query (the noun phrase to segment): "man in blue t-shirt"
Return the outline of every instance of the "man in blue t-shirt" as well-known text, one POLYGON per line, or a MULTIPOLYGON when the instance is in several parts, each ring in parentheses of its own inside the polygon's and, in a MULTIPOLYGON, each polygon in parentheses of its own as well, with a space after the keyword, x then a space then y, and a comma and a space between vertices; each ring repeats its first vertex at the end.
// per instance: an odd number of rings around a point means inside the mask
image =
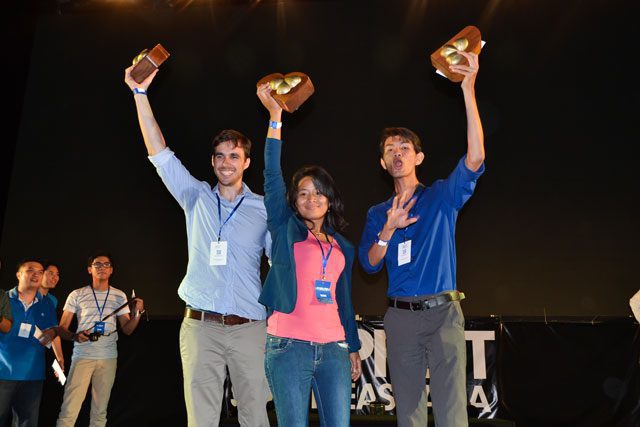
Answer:
POLYGON ((464 331, 464 319, 459 302, 465 296, 456 290, 455 222, 459 211, 472 194, 477 180, 484 170, 484 137, 476 103, 474 86, 478 68, 477 54, 460 52, 468 60, 468 65, 451 66, 452 71, 463 75, 462 88, 467 114, 467 152, 447 179, 436 181, 430 188, 420 184, 416 174, 416 167, 422 163, 424 156, 418 136, 407 128, 386 128, 380 140, 381 164, 394 180, 395 196, 369 210, 359 249, 359 261, 367 273, 375 273, 382 268, 383 261, 387 268, 389 305, 384 321, 387 343, 388 362, 395 401, 398 426, 427 426, 427 409, 426 370, 430 369, 430 389, 436 426, 456 427, 468 425, 465 372, 466 366, 466 349, 464 331))
POLYGON ((44 271, 42 264, 35 260, 29 259, 20 263, 17 270, 18 286, 8 292, 9 301, 13 317, 13 325, 7 334, 0 334, 0 425, 5 425, 13 412, 14 416, 13 423, 25 427, 38 425, 38 416, 43 382, 45 378, 45 349, 37 338, 43 330, 56 325, 57 321, 54 308, 49 299, 44 298, 38 293, 44 271))

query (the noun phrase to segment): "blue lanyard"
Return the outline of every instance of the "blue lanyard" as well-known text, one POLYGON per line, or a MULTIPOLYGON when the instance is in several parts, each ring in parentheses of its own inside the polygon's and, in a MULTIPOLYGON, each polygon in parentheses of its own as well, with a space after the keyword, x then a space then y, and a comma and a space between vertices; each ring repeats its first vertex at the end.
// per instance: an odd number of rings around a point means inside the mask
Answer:
POLYGON ((329 239, 326 233, 325 234, 327 240, 330 245, 330 249, 327 253, 326 258, 324 252, 323 247, 320 241, 314 233, 312 231, 312 234, 319 244, 322 256, 322 278, 324 281, 326 274, 326 269, 328 262, 329 258, 334 247, 332 243, 329 239))
MULTIPOLYGON (((418 194, 416 198, 416 202, 413 207, 416 207, 421 198, 425 191, 425 187, 421 184, 419 183, 417 187, 420 187, 421 189, 420 193, 418 194)), ((405 227, 403 230, 403 237, 405 243, 407 240, 407 230, 410 226, 409 227, 405 227)), ((408 204, 411 200, 411 199, 406 203, 408 204)), ((415 197, 415 193, 414 191, 414 195, 415 197)))
POLYGON ((220 198, 216 192, 216 196, 218 201, 218 211, 220 223, 221 223, 218 234, 218 241, 220 241, 223 226, 227 223, 239 207, 243 201, 245 197, 244 195, 230 213, 226 220, 222 223, 221 206, 221 202, 220 198))
POLYGON ((99 314, 99 321, 102 321, 102 314, 104 310, 110 291, 110 285, 108 288, 106 296, 102 306, 102 308, 100 308, 95 291, 91 285, 90 287, 92 291, 96 304, 99 314))

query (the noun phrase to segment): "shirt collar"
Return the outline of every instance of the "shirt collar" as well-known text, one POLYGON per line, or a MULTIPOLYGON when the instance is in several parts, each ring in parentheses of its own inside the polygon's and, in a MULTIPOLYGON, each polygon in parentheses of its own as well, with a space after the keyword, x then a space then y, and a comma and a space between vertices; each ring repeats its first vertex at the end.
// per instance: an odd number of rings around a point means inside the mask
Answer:
MULTIPOLYGON (((419 197, 426 189, 425 185, 419 182, 416 187, 416 189, 413 194, 412 197, 413 198, 417 196, 419 197)), ((390 206, 392 205, 394 197, 398 194, 394 191, 391 195, 390 197, 385 203, 390 206)))
MULTIPOLYGON (((242 182, 242 189, 241 193, 237 195, 235 200, 233 201, 235 202, 239 201, 240 198, 245 197, 250 198, 254 198, 256 194, 252 192, 246 183, 242 182)), ((227 200, 223 198, 219 190, 219 188, 218 184, 216 184, 213 189, 213 193, 219 196, 220 198, 223 202, 228 202, 227 200)), ((232 203, 234 202, 230 202, 228 203, 232 203)))
POLYGON ((37 291, 33 301, 32 302, 28 307, 19 297, 18 287, 16 286, 6 293, 10 299, 11 298, 18 300, 25 308, 26 309, 39 302, 44 297, 39 293, 41 292, 37 291))

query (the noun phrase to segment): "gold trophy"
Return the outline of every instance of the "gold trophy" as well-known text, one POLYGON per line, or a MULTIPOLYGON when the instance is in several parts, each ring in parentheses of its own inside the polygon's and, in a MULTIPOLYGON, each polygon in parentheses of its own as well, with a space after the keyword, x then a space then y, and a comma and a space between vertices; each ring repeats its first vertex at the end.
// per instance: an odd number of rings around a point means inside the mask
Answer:
POLYGON ((460 82, 464 79, 463 75, 452 72, 449 68, 450 65, 468 65, 467 59, 459 53, 461 51, 479 54, 482 47, 481 35, 479 29, 474 26, 467 26, 442 46, 432 53, 430 57, 433 66, 443 74, 450 80, 454 82, 460 82))
POLYGON ((256 86, 258 87, 263 84, 268 82, 270 86, 272 96, 285 111, 291 113, 297 110, 314 92, 314 87, 310 79, 306 74, 298 72, 292 72, 285 75, 278 73, 268 75, 259 80, 256 86))
POLYGON ((131 71, 131 76, 137 83, 141 83, 169 57, 169 53, 164 48, 161 44, 157 44, 152 50, 145 49, 133 59, 133 63, 134 67, 131 71))

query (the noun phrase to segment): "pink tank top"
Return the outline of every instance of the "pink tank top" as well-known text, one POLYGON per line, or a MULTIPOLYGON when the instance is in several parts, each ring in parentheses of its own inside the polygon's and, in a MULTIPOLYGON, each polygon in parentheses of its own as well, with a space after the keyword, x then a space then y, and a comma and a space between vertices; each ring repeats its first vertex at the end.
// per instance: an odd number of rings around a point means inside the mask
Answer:
MULTIPOLYGON (((325 280, 331 282, 330 291, 332 303, 320 303, 316 297, 315 281, 322 278, 322 253, 317 240, 310 231, 306 240, 294 244, 294 255, 296 266, 297 290, 297 298, 294 310, 288 314, 274 311, 268 320, 267 332, 271 335, 321 343, 340 341, 345 339, 344 329, 340 321, 335 295, 337 281, 345 266, 345 259, 336 239, 332 239, 333 247, 326 268, 325 280)), ((330 248, 330 244, 321 242, 326 257, 330 248)))

